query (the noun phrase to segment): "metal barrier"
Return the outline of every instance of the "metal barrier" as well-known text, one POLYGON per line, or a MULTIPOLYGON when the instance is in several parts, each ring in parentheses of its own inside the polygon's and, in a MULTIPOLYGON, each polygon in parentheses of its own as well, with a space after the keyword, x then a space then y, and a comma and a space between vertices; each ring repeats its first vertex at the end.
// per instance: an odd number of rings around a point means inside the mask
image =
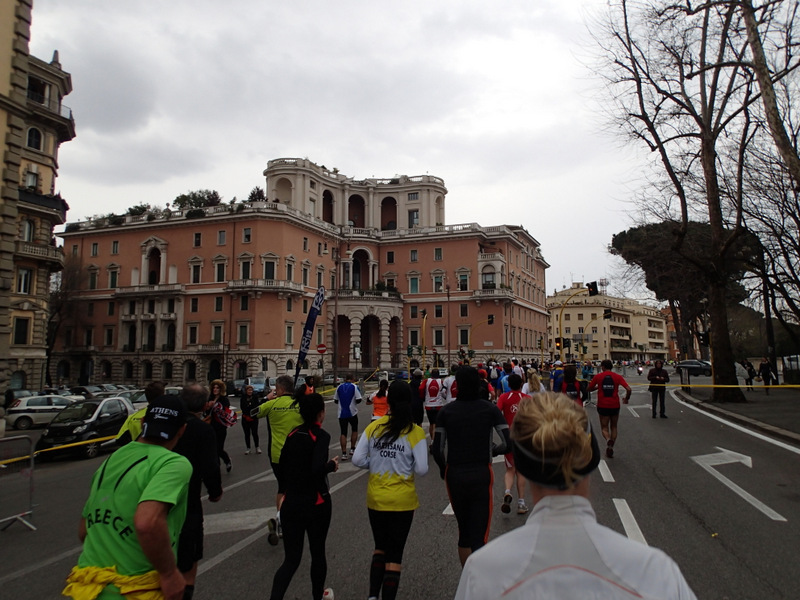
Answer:
POLYGON ((29 520, 33 513, 33 493, 34 455, 33 440, 25 436, 17 436, 0 439, 0 512, 0 530, 4 530, 17 521, 35 532, 36 528, 29 520))

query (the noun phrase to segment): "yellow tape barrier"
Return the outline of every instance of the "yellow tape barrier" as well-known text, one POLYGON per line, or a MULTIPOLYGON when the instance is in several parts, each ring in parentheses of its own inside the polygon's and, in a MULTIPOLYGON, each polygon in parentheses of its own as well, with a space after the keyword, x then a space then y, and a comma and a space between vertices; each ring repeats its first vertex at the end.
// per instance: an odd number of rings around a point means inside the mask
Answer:
MULTIPOLYGON (((68 444, 60 445, 40 450, 34 452, 34 457, 47 452, 56 451, 60 451, 67 448, 76 447, 93 443, 102 443, 116 438, 116 436, 106 436, 108 437, 94 438, 80 442, 76 442, 68 444)), ((5 465, 29 459, 30 455, 23 456, 11 459, 0 461, 0 465, 5 465)))

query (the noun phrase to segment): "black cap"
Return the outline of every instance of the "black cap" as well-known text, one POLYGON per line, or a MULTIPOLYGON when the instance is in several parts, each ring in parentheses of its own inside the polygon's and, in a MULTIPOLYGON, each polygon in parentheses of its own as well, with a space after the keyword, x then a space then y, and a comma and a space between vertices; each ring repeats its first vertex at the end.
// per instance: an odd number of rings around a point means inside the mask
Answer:
POLYGON ((183 401, 176 395, 163 395, 153 401, 148 407, 142 422, 142 438, 159 439, 167 441, 173 439, 181 428, 186 422, 186 411, 183 401))

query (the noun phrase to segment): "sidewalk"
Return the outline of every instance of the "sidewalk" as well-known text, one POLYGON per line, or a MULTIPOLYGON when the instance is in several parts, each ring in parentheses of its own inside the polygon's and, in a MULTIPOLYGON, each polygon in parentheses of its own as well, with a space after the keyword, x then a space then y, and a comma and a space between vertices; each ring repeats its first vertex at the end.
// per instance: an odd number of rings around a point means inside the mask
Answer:
POLYGON ((770 388, 770 394, 766 396, 763 385, 756 383, 754 391, 743 391, 748 402, 744 403, 713 403, 708 401, 711 396, 712 387, 691 386, 691 394, 677 387, 677 397, 697 407, 751 429, 755 429, 772 437, 778 438, 789 443, 800 445, 800 388, 779 386, 770 388))

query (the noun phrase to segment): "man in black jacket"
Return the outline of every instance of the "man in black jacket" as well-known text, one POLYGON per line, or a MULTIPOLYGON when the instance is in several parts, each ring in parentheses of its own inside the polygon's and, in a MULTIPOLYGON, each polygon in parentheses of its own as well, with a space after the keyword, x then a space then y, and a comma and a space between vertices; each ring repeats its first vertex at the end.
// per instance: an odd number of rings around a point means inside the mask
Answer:
POLYGON ((219 502, 223 492, 214 429, 201 419, 203 413, 211 402, 208 391, 200 384, 191 384, 184 387, 181 393, 181 397, 189 413, 184 434, 175 447, 174 451, 186 457, 191 463, 193 470, 189 485, 186 518, 178 541, 177 564, 186 581, 184 600, 191 600, 194 591, 198 562, 203 556, 203 513, 201 501, 201 484, 205 485, 210 502, 219 502))

